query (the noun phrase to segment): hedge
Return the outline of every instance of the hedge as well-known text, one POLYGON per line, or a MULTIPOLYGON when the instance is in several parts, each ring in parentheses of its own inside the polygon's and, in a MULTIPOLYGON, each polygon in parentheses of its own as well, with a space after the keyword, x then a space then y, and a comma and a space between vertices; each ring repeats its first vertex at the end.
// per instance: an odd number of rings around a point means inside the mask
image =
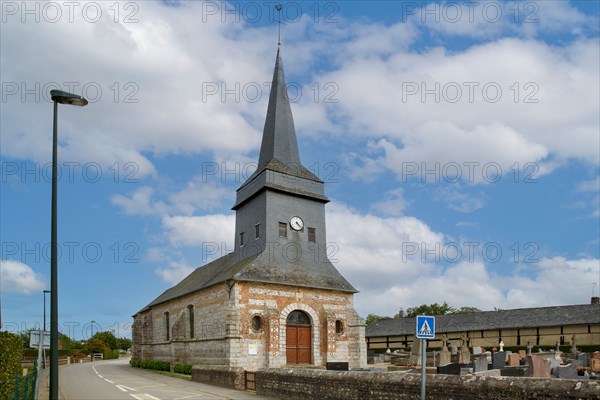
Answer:
POLYGON ((177 364, 174 368, 174 372, 177 373, 188 375, 191 375, 192 373, 192 365, 190 364, 177 364))
POLYGON ((0 330, 0 399, 8 399, 14 397, 15 376, 21 373, 21 367, 23 344, 21 336, 0 330))
POLYGON ((103 351, 103 359, 106 360, 111 359, 115 359, 119 358, 119 354, 118 350, 112 350, 108 348, 104 348, 103 351))
POLYGON ((160 371, 170 371, 170 363, 166 361, 154 360, 146 360, 142 361, 132 359, 129 364, 133 367, 135 367, 160 371))

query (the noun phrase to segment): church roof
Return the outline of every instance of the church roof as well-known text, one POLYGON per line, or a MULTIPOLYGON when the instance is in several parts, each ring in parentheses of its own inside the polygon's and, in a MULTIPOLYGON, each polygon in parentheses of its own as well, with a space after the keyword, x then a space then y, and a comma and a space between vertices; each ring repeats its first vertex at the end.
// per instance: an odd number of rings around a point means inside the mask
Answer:
MULTIPOLYGON (((585 304, 583 305, 574 305, 515 309, 458 314, 439 315, 435 317, 436 333, 445 333, 502 329, 529 328, 574 325, 600 324, 600 304, 585 304)), ((415 335, 415 318, 395 318, 375 321, 366 328, 366 337, 415 335)))
POLYGON ((269 250, 265 252, 239 260, 234 252, 229 254, 198 268, 176 285, 165 291, 148 305, 145 309, 228 281, 246 281, 290 285, 295 286, 333 290, 355 293, 356 289, 349 283, 343 277, 331 264, 329 260, 318 263, 299 266, 292 262, 284 263, 270 263, 269 250))

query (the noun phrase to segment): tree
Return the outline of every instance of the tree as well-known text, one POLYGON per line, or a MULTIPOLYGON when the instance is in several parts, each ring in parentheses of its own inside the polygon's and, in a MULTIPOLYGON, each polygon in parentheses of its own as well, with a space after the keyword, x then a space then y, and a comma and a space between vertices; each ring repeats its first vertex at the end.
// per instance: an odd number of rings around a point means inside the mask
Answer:
POLYGON ((94 339, 105 343, 107 348, 113 349, 113 350, 118 348, 118 340, 112 332, 106 331, 102 331, 104 332, 96 332, 90 339, 90 341, 94 339))
POLYGON ((479 312, 483 311, 475 307, 461 307, 453 312, 453 314, 462 314, 479 312))
POLYGON ((87 350, 94 353, 98 353, 103 351, 103 349, 107 349, 111 347, 105 342, 95 337, 91 337, 93 338, 88 339, 85 346, 87 350))
POLYGON ((445 302, 441 305, 435 303, 428 305, 424 304, 417 307, 411 307, 406 310, 406 317, 415 317, 418 315, 426 315, 430 316, 451 314, 455 312, 456 310, 445 302))
POLYGON ((118 337, 117 342, 118 349, 123 350, 127 350, 131 348, 132 344, 132 343, 131 339, 125 338, 119 338, 118 337))
POLYGON ((381 316, 373 314, 369 314, 366 318, 365 322, 367 326, 374 322, 380 320, 390 319, 389 317, 381 316))

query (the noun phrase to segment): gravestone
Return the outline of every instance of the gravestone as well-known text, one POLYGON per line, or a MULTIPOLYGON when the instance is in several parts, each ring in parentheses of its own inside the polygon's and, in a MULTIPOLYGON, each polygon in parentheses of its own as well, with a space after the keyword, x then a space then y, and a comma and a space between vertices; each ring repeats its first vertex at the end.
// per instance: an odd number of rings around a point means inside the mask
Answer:
POLYGON ((484 355, 479 355, 475 357, 473 364, 474 373, 486 371, 488 370, 488 366, 487 357, 484 355))
POLYGON ((437 367, 437 374, 456 375, 460 375, 461 369, 461 364, 457 363, 451 363, 449 364, 448 364, 437 367))
POLYGON ((492 369, 500 369, 506 366, 506 354, 503 350, 502 352, 497 352, 492 354, 492 369))
POLYGON ((421 366, 421 339, 415 338, 412 343, 410 356, 409 361, 411 363, 417 366, 421 366))
POLYGON ((524 350, 519 350, 519 353, 518 351, 520 358, 525 358, 527 356, 527 352, 524 350))
POLYGON ((447 347, 443 347, 439 354, 439 361, 438 365, 445 365, 450 363, 451 361, 451 354, 447 347))
POLYGON ((461 343, 461 347, 459 351, 459 363, 464 364, 469 364, 470 362, 471 354, 466 340, 464 338, 461 343))
POLYGON ((510 354, 507 359, 509 367, 510 366, 516 366, 520 365, 520 356, 517 354, 510 354))
POLYGON ((505 367, 500 370, 501 376, 518 377, 523 377, 527 376, 528 367, 526 366, 508 366, 506 367, 505 367))
POLYGON ((489 351, 487 351, 482 354, 485 355, 487 359, 488 364, 491 364, 492 362, 492 353, 489 351))
POLYGON ((555 378, 564 379, 577 379, 578 377, 577 369, 575 365, 573 364, 568 364, 566 365, 560 365, 554 368, 553 375, 555 378))
POLYGON ((593 373, 594 372, 600 372, 600 351, 596 351, 596 352, 590 354, 590 367, 593 373))
POLYGON ((531 356, 532 352, 532 347, 533 347, 531 343, 531 342, 528 341, 527 343, 526 350, 526 356, 531 356))
POLYGON ((349 369, 349 363, 347 362, 327 362, 326 364, 326 368, 327 370, 344 371, 348 371, 349 369))
POLYGON ((482 354, 482 348, 478 346, 474 346, 473 349, 473 355, 478 355, 482 354))
POLYGON ((570 353, 573 355, 577 355, 578 353, 578 351, 576 345, 576 336, 574 335, 572 335, 572 339, 571 341, 572 347, 571 345, 570 353))
POLYGON ((532 377, 549 378, 551 377, 550 372, 550 366, 549 362, 545 359, 541 357, 531 356, 527 356, 528 370, 528 376, 532 377))
POLYGON ((458 354, 458 349, 455 343, 452 343, 450 350, 451 354, 451 355, 455 355, 458 354))
POLYGON ((583 367, 587 368, 589 365, 589 358, 587 353, 581 353, 576 356, 578 361, 581 361, 583 367))
POLYGON ((561 363, 554 359, 548 359, 550 366, 551 375, 554 376, 553 374, 554 374, 553 370, 560 365, 560 364, 561 363))

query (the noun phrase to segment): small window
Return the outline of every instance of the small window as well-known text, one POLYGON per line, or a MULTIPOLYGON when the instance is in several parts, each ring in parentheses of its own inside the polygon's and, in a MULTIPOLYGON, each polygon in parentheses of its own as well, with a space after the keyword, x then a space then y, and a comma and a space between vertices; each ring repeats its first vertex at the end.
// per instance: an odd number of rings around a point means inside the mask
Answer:
POLYGON ((241 232, 240 235, 240 247, 244 245, 244 232, 241 232))
POLYGON ((260 235, 260 224, 256 224, 255 227, 255 239, 259 239, 260 235))
POLYGON ((252 329, 256 332, 260 331, 262 328, 263 324, 262 319, 260 316, 257 315, 252 318, 252 329))
POLYGON ((189 332, 189 337, 193 339, 194 337, 194 307, 193 305, 189 305, 187 306, 188 312, 189 332))
POLYGON ((281 222, 279 222, 279 236, 282 237, 287 237, 287 223, 281 222))
POLYGON ((311 325, 310 319, 308 315, 302 311, 298 310, 295 310, 290 313, 287 318, 287 324, 292 325, 311 325))
POLYGON ((311 242, 316 242, 316 229, 314 228, 308 228, 308 241, 311 242))
POLYGON ((342 321, 340 320, 336 320, 335 325, 336 329, 336 333, 338 334, 342 334, 344 330, 344 326, 342 321))
POLYGON ((165 340, 168 341, 170 340, 170 329, 169 312, 164 312, 165 331, 165 340))

